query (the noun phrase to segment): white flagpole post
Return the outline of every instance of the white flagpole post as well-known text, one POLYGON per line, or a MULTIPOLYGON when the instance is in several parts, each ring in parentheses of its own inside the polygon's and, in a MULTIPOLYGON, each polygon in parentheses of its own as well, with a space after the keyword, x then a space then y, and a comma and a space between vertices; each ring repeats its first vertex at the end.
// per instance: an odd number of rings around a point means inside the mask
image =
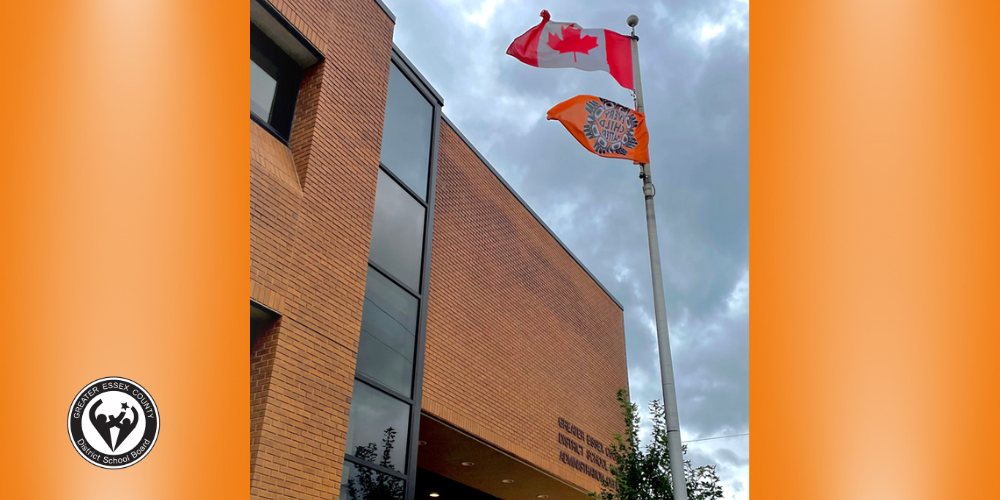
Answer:
MULTIPOLYGON (((654 200, 656 192, 651 176, 650 164, 642 164, 643 191, 645 198, 653 286, 654 306, 659 352, 662 385, 668 440, 668 450, 670 458, 674 500, 687 500, 687 494, 677 400, 666 310, 654 200)), ((638 48, 639 39, 634 32, 639 22, 638 16, 630 15, 627 22, 632 29, 632 46, 636 111, 644 114, 644 106, 638 48)))

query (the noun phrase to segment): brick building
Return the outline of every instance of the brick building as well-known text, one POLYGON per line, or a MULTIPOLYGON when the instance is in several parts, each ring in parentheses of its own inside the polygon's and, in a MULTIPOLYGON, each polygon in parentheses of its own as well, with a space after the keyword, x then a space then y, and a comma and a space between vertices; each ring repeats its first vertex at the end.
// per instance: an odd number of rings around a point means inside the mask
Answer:
POLYGON ((251 498, 350 499, 582 499, 597 489, 610 461, 605 446, 623 427, 614 392, 628 386, 622 308, 525 204, 442 112, 444 100, 392 43, 395 16, 377 0, 251 0, 250 285, 251 310, 250 425, 251 498))

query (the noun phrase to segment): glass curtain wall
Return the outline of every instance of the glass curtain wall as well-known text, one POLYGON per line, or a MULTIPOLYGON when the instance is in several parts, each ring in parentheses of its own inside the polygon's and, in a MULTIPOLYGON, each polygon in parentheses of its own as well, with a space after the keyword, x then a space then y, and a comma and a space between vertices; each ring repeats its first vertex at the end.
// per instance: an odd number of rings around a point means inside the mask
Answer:
POLYGON ((421 311, 426 299, 425 266, 429 266, 428 249, 429 187, 437 110, 398 66, 395 56, 391 65, 371 242, 369 265, 348 431, 344 473, 342 479, 341 498, 345 500, 404 500, 411 489, 416 464, 410 462, 411 430, 419 407, 417 357, 422 327, 421 311))

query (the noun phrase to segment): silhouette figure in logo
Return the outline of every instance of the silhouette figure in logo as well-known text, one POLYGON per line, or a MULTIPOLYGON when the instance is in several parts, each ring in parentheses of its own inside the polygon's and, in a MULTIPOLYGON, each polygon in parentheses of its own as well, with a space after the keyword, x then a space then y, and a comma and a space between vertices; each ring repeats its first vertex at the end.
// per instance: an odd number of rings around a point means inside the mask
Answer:
POLYGON ((138 422, 138 412, 134 407, 129 408, 127 403, 122 403, 122 411, 116 417, 110 417, 104 414, 97 415, 97 410, 104 402, 98 399, 91 409, 89 417, 91 422, 102 438, 114 452, 118 444, 122 443, 135 428, 138 422), (119 427, 119 432, 117 442, 112 444, 111 427, 119 427), (131 408, 132 414, 131 419, 126 417, 126 410, 131 408))

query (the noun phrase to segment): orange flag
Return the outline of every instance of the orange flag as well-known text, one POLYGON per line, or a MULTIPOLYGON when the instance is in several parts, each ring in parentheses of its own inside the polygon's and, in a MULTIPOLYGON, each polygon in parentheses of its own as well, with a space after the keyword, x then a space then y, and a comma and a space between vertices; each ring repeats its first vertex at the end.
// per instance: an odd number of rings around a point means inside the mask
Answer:
POLYGON ((632 160, 636 163, 649 164, 648 146, 649 140, 644 115, 614 102, 594 96, 581 95, 559 104, 548 112, 548 120, 558 120, 585 148, 602 157, 632 160))

